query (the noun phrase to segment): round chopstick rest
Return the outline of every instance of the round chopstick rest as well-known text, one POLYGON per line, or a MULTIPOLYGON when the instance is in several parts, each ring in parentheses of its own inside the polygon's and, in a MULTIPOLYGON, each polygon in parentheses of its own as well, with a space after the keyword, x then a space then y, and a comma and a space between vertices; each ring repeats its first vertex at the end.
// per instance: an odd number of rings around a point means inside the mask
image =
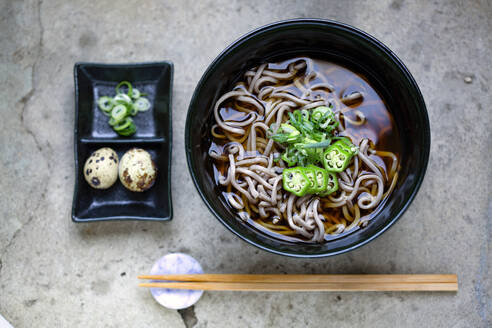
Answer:
MULTIPOLYGON (((155 275, 178 274, 203 274, 202 266, 191 256, 181 253, 172 253, 166 255, 158 260, 152 267, 150 274, 155 275)), ((178 310, 190 307, 198 301, 203 293, 201 290, 185 290, 161 288, 150 288, 151 294, 158 303, 165 307, 178 310)), ((151 282, 163 282, 154 280, 151 282)))

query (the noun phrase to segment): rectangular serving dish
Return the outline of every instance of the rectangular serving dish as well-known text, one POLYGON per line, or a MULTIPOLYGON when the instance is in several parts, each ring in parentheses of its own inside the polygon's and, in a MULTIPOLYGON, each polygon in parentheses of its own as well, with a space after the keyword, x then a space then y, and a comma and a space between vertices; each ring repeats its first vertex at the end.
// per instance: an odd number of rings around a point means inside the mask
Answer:
POLYGON ((72 208, 72 221, 77 222, 85 222, 109 220, 145 220, 164 221, 172 219, 171 177, 171 156, 172 134, 171 114, 172 96, 173 64, 169 61, 147 63, 121 64, 76 63, 74 67, 75 91, 75 116, 74 139, 75 161, 75 185, 72 208), (109 147, 115 150, 120 158, 130 148, 141 148, 149 152, 156 165, 158 173, 154 186, 142 193, 128 191, 118 180, 112 187, 105 190, 92 189, 85 180, 83 173, 84 162, 92 152, 103 147, 109 147), (145 93, 151 104, 150 110, 138 114, 133 119, 138 129, 132 137, 120 137, 108 124, 108 119, 97 106, 97 99, 101 96, 114 96, 117 83, 128 80, 136 88, 145 93))

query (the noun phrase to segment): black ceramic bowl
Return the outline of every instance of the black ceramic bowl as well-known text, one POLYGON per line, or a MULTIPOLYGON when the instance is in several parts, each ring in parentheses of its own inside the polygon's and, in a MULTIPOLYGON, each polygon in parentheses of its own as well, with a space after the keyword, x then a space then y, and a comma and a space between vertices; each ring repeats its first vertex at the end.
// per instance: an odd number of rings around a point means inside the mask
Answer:
POLYGON ((402 62, 387 47, 370 35, 353 27, 333 21, 313 19, 299 19, 275 23, 260 28, 242 37, 227 48, 212 62, 197 85, 189 107, 185 131, 185 138, 187 157, 190 173, 201 196, 210 210, 227 228, 246 241, 262 249, 279 254, 298 257, 320 257, 334 255, 352 250, 369 242, 381 234, 396 222, 413 200, 423 179, 427 167, 430 145, 430 133, 427 113, 424 101, 416 82, 402 62), (213 105, 220 96, 231 89, 247 69, 266 61, 274 61, 295 56, 299 54, 339 62, 348 63, 365 74, 384 99, 393 115, 400 133, 402 147, 400 176, 396 187, 380 211, 367 226, 339 239, 321 244, 295 243, 279 240, 260 232, 238 218, 226 203, 214 181, 212 163, 207 154, 211 141, 209 134, 210 128, 213 123, 213 105))

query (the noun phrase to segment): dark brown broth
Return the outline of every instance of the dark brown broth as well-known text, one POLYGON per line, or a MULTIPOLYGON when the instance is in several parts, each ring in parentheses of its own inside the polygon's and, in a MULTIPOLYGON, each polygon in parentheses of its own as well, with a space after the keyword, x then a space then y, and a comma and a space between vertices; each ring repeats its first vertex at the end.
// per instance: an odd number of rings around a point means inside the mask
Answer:
MULTIPOLYGON (((374 145, 377 151, 389 151, 395 154, 399 161, 400 147, 399 136, 392 115, 388 110, 384 101, 375 89, 370 85, 368 80, 365 76, 346 67, 332 62, 315 59, 312 60, 313 66, 308 68, 324 75, 325 79, 333 86, 338 97, 342 98, 356 92, 361 92, 365 95, 363 101, 349 106, 343 106, 342 113, 351 119, 355 119, 354 110, 360 110, 364 115, 367 121, 362 125, 358 126, 344 120, 345 131, 340 134, 351 138, 356 145, 364 138, 368 138, 374 145)), ((295 236, 285 236, 267 228, 258 223, 260 217, 254 217, 247 222, 262 232, 286 241, 303 241, 301 237, 295 236)), ((247 114, 232 108, 231 104, 226 103, 220 110, 221 117, 226 120, 242 121, 247 118, 247 114)), ((216 184, 218 184, 219 172, 226 176, 228 163, 214 160, 213 170, 216 184)), ((387 168, 391 166, 391 161, 387 158, 371 155, 370 157, 383 169, 386 176, 388 175, 387 168)), ((268 69, 275 70, 286 69, 289 64, 300 59, 299 57, 278 63, 268 63, 268 69)), ((327 209, 320 212, 326 217, 343 217, 340 207, 336 209, 327 209)), ((212 137, 211 150, 215 149, 220 154, 225 140, 212 137)), ((384 198, 376 209, 369 211, 361 211, 361 218, 369 216, 369 218, 375 216, 386 200, 384 198)), ((325 235, 326 241, 340 238, 358 229, 358 228, 335 236, 325 235)), ((300 96, 299 89, 290 88, 285 91, 300 96)), ((224 201, 226 201, 227 192, 222 186, 224 201)), ((286 222, 282 221, 277 225, 289 227, 286 222)), ((312 83, 322 82, 321 78, 316 78, 312 83)), ((388 181, 385 187, 385 191, 392 182, 388 181)), ((316 92, 312 92, 311 98, 316 96, 316 92)))

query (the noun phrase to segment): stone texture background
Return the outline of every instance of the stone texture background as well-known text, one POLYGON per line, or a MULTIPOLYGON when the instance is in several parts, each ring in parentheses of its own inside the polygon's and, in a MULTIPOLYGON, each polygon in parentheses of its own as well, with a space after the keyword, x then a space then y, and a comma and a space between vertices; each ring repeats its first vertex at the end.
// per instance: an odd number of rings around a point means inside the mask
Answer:
POLYGON ((0 313, 16 327, 339 327, 492 327, 491 274, 492 219, 491 174, 491 87, 492 3, 488 1, 260 1, 136 1, 22 1, 0 0, 0 313), (316 260, 291 259, 266 253, 246 244, 227 231, 207 210, 190 180, 184 153, 184 129, 187 107, 197 81, 213 58, 230 43, 251 29, 277 20, 298 17, 318 17, 335 19, 365 30, 388 45, 407 65, 421 87, 429 110, 432 134, 431 157, 425 181, 413 204, 398 223, 381 237, 356 251, 332 258, 316 260), (135 62, 169 59, 175 63, 173 118, 173 161, 172 172, 174 221, 164 224, 133 222, 76 225, 69 220, 74 182, 73 157, 73 64, 77 61, 116 62, 135 62), (460 288, 459 293, 206 293, 193 308, 179 312, 160 307, 145 289, 137 289, 135 275, 148 271, 155 260, 167 252, 186 252, 198 259, 207 272, 296 273, 453 273, 459 274, 460 288))

